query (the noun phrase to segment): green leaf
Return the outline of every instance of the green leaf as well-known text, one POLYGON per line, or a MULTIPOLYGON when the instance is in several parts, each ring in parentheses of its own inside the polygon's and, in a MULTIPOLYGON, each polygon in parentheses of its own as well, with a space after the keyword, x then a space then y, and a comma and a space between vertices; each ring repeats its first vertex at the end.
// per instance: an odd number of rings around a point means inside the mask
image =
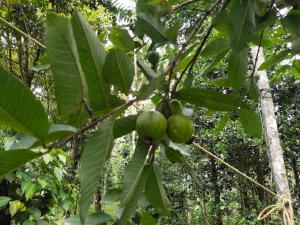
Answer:
POLYGON ((249 135, 251 135, 257 138, 261 138, 262 134, 262 126, 260 118, 256 112, 252 110, 246 109, 241 109, 239 112, 239 119, 243 127, 249 135))
POLYGON ((300 36, 300 31, 299 27, 300 21, 300 10, 298 9, 294 9, 296 10, 290 10, 287 16, 282 19, 282 23, 287 30, 293 34, 297 36, 300 36))
POLYGON ((228 52, 228 48, 227 50, 225 50, 217 55, 214 59, 212 63, 206 68, 205 69, 203 73, 203 74, 211 72, 214 68, 215 67, 220 63, 227 53, 228 52))
POLYGON ((280 62, 285 59, 292 57, 290 49, 286 49, 284 50, 283 50, 277 54, 272 56, 265 60, 265 62, 260 65, 258 69, 259 70, 264 70, 279 63, 280 62))
POLYGON ((143 73, 147 79, 148 80, 150 80, 157 77, 159 76, 149 67, 151 66, 149 66, 140 58, 138 58, 137 61, 137 65, 143 73))
POLYGON ((145 211, 141 211, 139 214, 140 218, 140 221, 141 225, 157 225, 157 221, 150 215, 146 212, 145 211))
POLYGON ((109 120, 100 125, 97 130, 88 140, 85 146, 81 156, 80 163, 80 171, 79 171, 81 187, 80 210, 80 217, 82 222, 84 221, 89 209, 89 206, 92 200, 97 187, 98 182, 104 170, 105 162, 110 156, 113 145, 113 122, 109 120))
MULTIPOLYGON (((85 225, 95 225, 102 224, 110 222, 114 221, 113 220, 111 216, 103 212, 97 212, 87 215, 86 220, 84 224, 85 225)), ((80 220, 79 216, 73 216, 66 219, 65 222, 72 225, 82 225, 80 221, 80 220)))
POLYGON ((227 39, 221 38, 216 38, 208 43, 201 53, 202 56, 205 57, 209 57, 220 54, 221 53, 228 49, 229 49, 229 43, 227 39))
POLYGON ((137 203, 143 192, 146 184, 149 173, 150 167, 147 165, 145 163, 148 152, 149 146, 145 144, 139 139, 136 148, 131 160, 125 170, 124 179, 124 191, 122 195, 121 208, 122 206, 122 212, 118 225, 126 225, 129 221, 130 218, 134 213, 137 206, 137 203))
POLYGON ((107 55, 104 66, 103 72, 106 79, 110 84, 114 85, 121 91, 126 94, 128 94, 134 77, 134 69, 133 60, 128 56, 127 55, 125 51, 119 48, 114 48, 110 49, 107 55))
POLYGON ((162 182, 162 177, 161 172, 158 166, 154 164, 153 164, 150 170, 148 178, 145 189, 145 193, 147 198, 152 205, 160 214, 167 215, 168 213, 168 209, 170 205, 170 203, 164 189, 162 182))
POLYGON ((36 186, 35 183, 33 183, 29 181, 30 182, 26 182, 22 184, 21 188, 23 193, 25 193, 25 196, 27 202, 28 200, 33 198, 34 195, 36 190, 36 186))
POLYGON ((12 172, 17 169, 17 168, 34 159, 40 156, 40 154, 39 153, 35 153, 29 150, 10 150, 8 151, 0 151, 0 179, 1 179, 6 175, 11 172, 12 172))
POLYGON ((118 138, 130 133, 135 130, 136 126, 136 123, 137 115, 129 115, 131 116, 123 117, 115 121, 114 125, 113 134, 114 138, 118 138))
POLYGON ((22 207, 25 205, 18 200, 14 200, 16 201, 10 201, 9 204, 9 211, 12 218, 15 214, 16 214, 18 210, 22 208, 22 207))
POLYGON ((41 102, 38 101, 28 87, 24 85, 12 74, 1 68, 0 69, 0 125, 6 126, 17 131, 25 133, 34 136, 43 141, 47 135, 49 125, 47 116, 41 102))
POLYGON ((229 17, 229 36, 231 44, 231 47, 235 50, 239 51, 246 47, 247 43, 252 40, 253 37, 254 39, 255 31, 255 11, 253 3, 251 0, 234 0, 234 1, 230 10, 229 17))
POLYGON ((53 14, 49 14, 47 17, 46 32, 46 42, 49 60, 54 77, 54 87, 58 110, 59 114, 70 123, 74 123, 78 125, 82 124, 88 116, 83 104, 83 99, 88 100, 88 95, 86 81, 80 62, 78 53, 70 21, 64 17, 53 14))
POLYGON ((165 33, 165 29, 158 19, 149 13, 143 13, 139 12, 141 13, 137 13, 137 20, 135 26, 136 31, 139 33, 143 33, 150 37, 154 42, 159 43, 163 43, 168 42, 168 38, 166 34, 165 33))
POLYGON ((106 55, 104 48, 101 43, 100 43, 96 34, 92 29, 88 22, 80 13, 76 12, 72 19, 72 25, 74 36, 76 42, 81 66, 84 73, 88 89, 88 93, 89 101, 91 107, 93 111, 105 110, 110 109, 116 107, 118 103, 114 103, 116 102, 110 100, 115 97, 110 94, 110 87, 106 82, 102 73, 106 55))
POLYGON ((258 101, 259 97, 259 92, 255 79, 250 79, 250 81, 248 93, 252 100, 256 102, 258 101))
POLYGON ((215 123, 215 128, 214 133, 217 134, 223 130, 228 123, 232 114, 232 112, 227 112, 227 113, 223 115, 219 121, 217 121, 216 125, 215 123))
POLYGON ((159 77, 154 78, 150 80, 148 84, 143 84, 137 96, 139 100, 143 100, 148 98, 149 97, 153 94, 154 94, 154 91, 161 88, 164 85, 165 77, 164 75, 160 75, 159 77))
POLYGON ((219 77, 208 81, 210 83, 216 86, 221 87, 231 87, 229 80, 227 76, 223 77, 219 77))
POLYGON ((238 90, 242 88, 247 74, 248 66, 248 53, 247 48, 244 49, 238 52, 233 51, 230 56, 228 62, 228 80, 232 87, 236 90, 238 90))
POLYGON ((106 203, 111 203, 116 202, 120 200, 121 196, 123 190, 120 188, 117 188, 113 189, 106 191, 103 197, 102 198, 103 203, 108 204, 106 203))
MULTIPOLYGON (((77 131, 75 128, 69 125, 55 124, 51 124, 49 130, 48 135, 45 141, 45 143, 49 143, 54 141, 65 137, 71 135, 77 131)), ((31 136, 27 135, 20 134, 16 141, 10 148, 10 150, 24 149, 28 149, 40 146, 41 144, 37 139, 31 136)))
POLYGON ((109 40, 114 44, 114 46, 124 49, 126 51, 130 51, 134 50, 134 42, 132 38, 129 34, 127 30, 121 28, 115 27, 114 26, 111 30, 110 34, 108 36, 109 40))
POLYGON ((179 91, 176 95, 180 100, 188 102, 197 106, 203 107, 207 108, 211 110, 222 111, 232 111, 238 108, 239 107, 243 107, 247 108, 247 106, 243 103, 239 97, 231 94, 224 94, 216 92, 212 90, 206 89, 191 88, 189 89, 183 89, 179 91))
POLYGON ((0 196, 0 208, 5 207, 11 199, 10 197, 4 196, 0 196))

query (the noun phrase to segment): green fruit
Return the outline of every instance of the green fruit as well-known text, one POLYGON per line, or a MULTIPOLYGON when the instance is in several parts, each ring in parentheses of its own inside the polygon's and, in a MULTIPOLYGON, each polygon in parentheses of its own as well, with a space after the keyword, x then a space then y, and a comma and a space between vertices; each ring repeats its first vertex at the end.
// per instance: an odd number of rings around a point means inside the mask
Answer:
POLYGON ((150 50, 147 54, 147 58, 149 62, 150 62, 153 67, 157 67, 156 66, 159 61, 159 57, 160 59, 159 53, 153 50, 151 52, 150 50))
POLYGON ((136 130, 139 136, 143 138, 152 140, 153 141, 158 141, 163 138, 166 132, 167 126, 167 121, 164 116, 160 112, 156 111, 146 111, 139 115, 137 119, 136 126, 136 130))
POLYGON ((162 100, 162 101, 159 102, 156 107, 156 111, 160 112, 161 113, 167 118, 169 118, 171 115, 170 107, 168 102, 162 100))
POLYGON ((172 115, 179 114, 183 114, 183 111, 181 102, 177 99, 172 99, 170 102, 170 107, 171 113, 172 115))
POLYGON ((176 115, 172 115, 168 120, 168 135, 171 140, 177 143, 186 143, 191 139, 193 134, 195 130, 194 125, 191 119, 183 115, 177 114, 176 115))

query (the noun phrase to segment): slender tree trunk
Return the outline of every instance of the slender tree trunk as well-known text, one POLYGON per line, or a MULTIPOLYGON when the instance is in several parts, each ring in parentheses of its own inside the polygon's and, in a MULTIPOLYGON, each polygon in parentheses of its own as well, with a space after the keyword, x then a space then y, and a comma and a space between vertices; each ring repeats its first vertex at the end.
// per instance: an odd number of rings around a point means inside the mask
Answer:
MULTIPOLYGON (((280 198, 283 196, 291 200, 291 198, 285 166, 283 157, 283 153, 281 148, 279 136, 272 97, 270 89, 266 70, 259 71, 255 71, 258 76, 257 84, 259 91, 260 96, 260 100, 261 114, 263 123, 265 138, 265 142, 267 146, 267 150, 269 162, 272 171, 273 177, 276 187, 278 198, 280 198)), ((263 49, 261 48, 258 54, 256 67, 258 68, 264 61, 263 49)), ((256 60, 257 50, 258 52, 258 47, 252 47, 252 54, 254 61, 256 60)), ((285 207, 293 217, 293 209, 291 204, 286 204, 285 207)))

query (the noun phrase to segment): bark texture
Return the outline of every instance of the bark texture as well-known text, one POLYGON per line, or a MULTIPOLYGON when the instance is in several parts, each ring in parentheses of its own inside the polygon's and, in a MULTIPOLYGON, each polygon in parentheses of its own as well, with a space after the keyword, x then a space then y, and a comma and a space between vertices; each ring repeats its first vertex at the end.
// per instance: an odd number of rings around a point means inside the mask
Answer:
MULTIPOLYGON (((255 72, 258 77, 257 84, 259 91, 260 99, 261 115, 264 129, 265 141, 267 146, 267 150, 269 162, 273 176, 273 179, 276 187, 276 191, 279 198, 283 196, 291 200, 291 196, 289 188, 283 156, 282 148, 281 148, 275 113, 273 101, 266 70, 263 70, 255 72)), ((264 59, 263 49, 261 47, 258 54, 256 65, 257 69, 265 60, 264 59)), ((257 50, 258 52, 258 47, 251 47, 252 54, 254 61, 256 60, 257 50)), ((289 210, 291 215, 293 216, 293 209, 291 204, 284 206, 289 210)))

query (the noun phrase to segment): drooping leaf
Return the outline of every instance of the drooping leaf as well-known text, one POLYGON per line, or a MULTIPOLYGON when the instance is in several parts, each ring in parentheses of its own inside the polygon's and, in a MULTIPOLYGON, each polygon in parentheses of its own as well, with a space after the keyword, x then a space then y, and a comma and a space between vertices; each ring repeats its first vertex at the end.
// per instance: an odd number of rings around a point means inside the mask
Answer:
POLYGON ((247 109, 241 109, 239 112, 239 119, 243 127, 249 135, 251 135, 257 138, 261 138, 262 134, 262 126, 260 117, 259 117, 255 111, 247 109))
POLYGON ((291 51, 290 49, 286 49, 284 50, 283 50, 277 54, 276 55, 272 55, 272 56, 265 60, 266 61, 262 63, 258 69, 259 70, 264 70, 270 67, 275 65, 283 60, 291 57, 293 55, 289 54, 291 53, 291 51))
POLYGON ((215 66, 217 66, 223 58, 224 58, 228 51, 228 49, 225 50, 217 55, 214 59, 212 63, 205 69, 203 73, 204 73, 204 74, 209 72, 213 70, 215 66))
POLYGON ((232 6, 229 13, 229 36, 231 44, 231 46, 234 50, 239 51, 243 49, 249 41, 251 41, 255 34, 255 11, 253 3, 251 0, 234 0, 234 2, 232 2, 232 6))
POLYGON ((122 213, 118 224, 122 225, 126 225, 129 221, 130 218, 133 214, 137 206, 137 203, 143 192, 146 184, 149 173, 150 167, 147 165, 145 163, 148 152, 149 146, 143 143, 140 139, 137 144, 136 148, 131 160, 126 168, 124 176, 124 185, 125 183, 124 191, 122 195, 121 208, 122 206, 122 213))
POLYGON ((145 34, 151 38, 154 42, 159 43, 163 43, 168 42, 168 38, 166 34, 165 33, 165 29, 158 19, 149 13, 138 13, 137 16, 137 20, 135 26, 136 31, 139 33, 145 34))
POLYGON ((209 83, 210 83, 216 86, 221 87, 231 87, 231 85, 227 76, 223 76, 225 77, 220 77, 210 80, 209 79, 209 83))
MULTIPOLYGON (((85 225, 95 225, 107 223, 112 221, 113 220, 111 216, 103 212, 97 212, 87 215, 85 223, 85 225)), ((82 225, 80 221, 80 220, 79 216, 71 216, 65 220, 65 222, 71 225, 82 225)))
POLYGON ((34 136, 43 141, 47 135, 49 125, 47 116, 43 107, 41 103, 35 97, 31 91, 16 78, 12 74, 1 68, 0 69, 0 125, 6 126, 17 131, 25 133, 34 136))
POLYGON ((104 202, 102 203, 111 203, 119 201, 121 199, 121 195, 123 190, 122 188, 117 188, 113 189, 106 191, 104 195, 101 200, 102 201, 104 202))
POLYGON ((215 123, 215 128, 214 133, 217 134, 223 130, 224 128, 228 123, 230 119, 232 113, 231 112, 227 112, 227 113, 223 115, 219 121, 217 121, 216 125, 215 123))
POLYGON ((84 73, 85 78, 88 89, 88 99, 91 107, 93 111, 105 110, 110 109, 117 106, 118 102, 111 100, 115 97, 110 94, 110 88, 104 79, 102 71, 105 60, 106 54, 104 48, 101 43, 100 43, 96 34, 92 29, 88 22, 80 13, 76 12, 72 18, 72 25, 74 36, 76 42, 81 66, 84 73))
POLYGON ((38 153, 33 152, 29 150, 10 150, 8 151, 0 151, 0 179, 1 179, 6 175, 11 172, 12 172, 17 169, 17 168, 34 159, 40 156, 40 154, 38 153))
POLYGON ((85 77, 81 66, 72 28, 70 21, 64 17, 53 14, 49 14, 47 17, 46 32, 46 42, 49 61, 51 65, 51 69, 54 75, 54 83, 55 93, 59 114, 70 123, 74 123, 79 125, 84 122, 88 115, 83 105, 83 101, 88 99, 87 87, 85 77))
POLYGON ((228 49, 229 49, 229 43, 227 39, 221 38, 217 38, 208 43, 201 53, 202 56, 206 57, 210 57, 216 55, 217 55, 228 49))
POLYGON ((30 181, 28 182, 26 182, 22 184, 21 189, 22 191, 25 195, 26 201, 29 201, 27 200, 32 199, 36 190, 36 184, 30 181))
POLYGON ((137 61, 137 65, 149 81, 150 80, 154 78, 158 77, 158 76, 142 59, 138 58, 137 61))
POLYGON ((287 16, 286 16, 282 19, 282 23, 287 30, 293 34, 300 37, 300 31, 299 27, 300 21, 300 10, 298 9, 293 9, 295 10, 290 10, 287 16))
POLYGON ((128 94, 134 77, 134 71, 133 60, 127 55, 125 51, 119 48, 113 48, 111 49, 110 49, 107 55, 104 66, 103 72, 106 79, 110 84, 114 85, 121 91, 126 94, 128 94))
POLYGON ((86 216, 88 212, 89 206, 92 200, 97 187, 98 182, 103 172, 105 162, 110 156, 113 145, 113 121, 109 120, 103 123, 99 126, 97 130, 88 140, 84 148, 80 161, 80 171, 79 171, 81 187, 80 210, 80 218, 82 222, 84 221, 86 216))
POLYGON ((229 58, 228 67, 228 80, 230 84, 235 90, 239 90, 242 87, 246 77, 248 68, 248 55, 247 48, 244 49, 238 52, 233 51, 230 56, 229 58))
POLYGON ((258 101, 259 97, 259 91, 257 85, 255 81, 255 79, 250 79, 249 82, 250 82, 249 87, 248 93, 252 100, 256 102, 258 101))
POLYGON ((108 36, 109 40, 114 44, 114 46, 124 49, 126 51, 132 51, 134 48, 134 42, 127 30, 117 27, 113 27, 111 30, 110 34, 108 36))
POLYGON ((159 168, 156 164, 153 164, 150 170, 148 178, 145 189, 145 192, 146 196, 149 201, 158 212, 164 215, 168 215, 168 209, 170 205, 170 203, 164 189, 162 182, 162 177, 161 172, 159 168))
MULTIPOLYGON (((76 132, 76 128, 73 127, 69 125, 57 124, 51 124, 49 128, 48 135, 46 138, 45 143, 49 143, 56 140, 63 138, 72 134, 76 132)), ((24 149, 28 149, 36 147, 41 145, 41 142, 37 141, 39 140, 29 135, 20 134, 16 141, 10 148, 10 150, 24 149)))
POLYGON ((4 196, 0 196, 0 208, 4 207, 8 204, 11 199, 10 197, 4 196))
POLYGON ((131 116, 123 117, 115 121, 114 125, 113 134, 114 138, 118 138, 127 134, 135 130, 136 126, 136 123, 137 115, 129 115, 131 116))
POLYGON ((140 221, 141 225, 157 225, 157 221, 150 215, 146 212, 145 211, 141 211, 139 214, 140 218, 140 221))
POLYGON ((137 94, 139 100, 143 100, 146 99, 151 96, 154 92, 156 90, 160 88, 164 85, 165 77, 164 75, 161 75, 157 77, 150 80, 148 84, 146 84, 142 85, 141 89, 139 90, 138 95, 137 94))
POLYGON ((224 94, 207 89, 189 88, 191 89, 183 89, 179 91, 176 95, 180 100, 188 102, 197 106, 199 106, 218 111, 232 111, 238 108, 239 107, 243 107, 247 108, 247 106, 243 103, 239 97, 231 94, 224 94))

